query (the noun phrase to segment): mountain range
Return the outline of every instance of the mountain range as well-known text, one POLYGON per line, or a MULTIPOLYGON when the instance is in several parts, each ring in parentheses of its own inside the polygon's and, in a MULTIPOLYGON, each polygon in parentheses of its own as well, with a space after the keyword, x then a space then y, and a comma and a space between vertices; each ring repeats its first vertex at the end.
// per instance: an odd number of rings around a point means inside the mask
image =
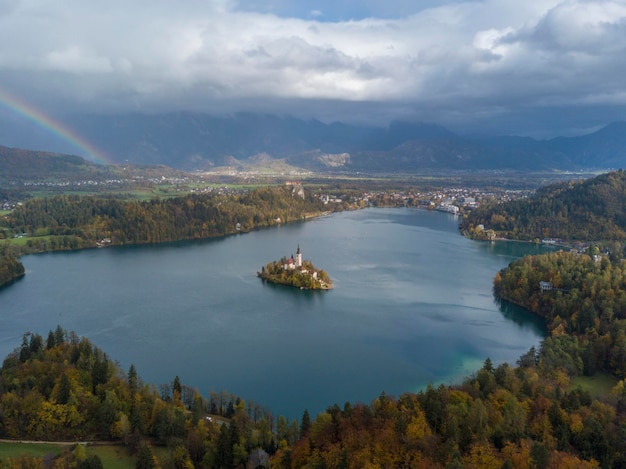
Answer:
MULTIPOLYGON (((202 113, 179 112, 165 114, 81 115, 73 118, 66 123, 88 141, 108 154, 113 162, 152 165, 158 164, 184 170, 205 170, 222 166, 239 167, 264 164, 273 160, 280 160, 292 166, 323 172, 410 173, 436 170, 482 170, 486 169, 549 170, 607 169, 626 167, 626 122, 614 122, 595 132, 577 137, 560 137, 548 140, 537 140, 527 137, 506 136, 476 137, 460 136, 441 126, 433 124, 395 121, 384 127, 357 125, 337 122, 328 124, 319 121, 241 112, 224 118, 202 113)), ((3 136, 0 128, 0 145, 3 136)))

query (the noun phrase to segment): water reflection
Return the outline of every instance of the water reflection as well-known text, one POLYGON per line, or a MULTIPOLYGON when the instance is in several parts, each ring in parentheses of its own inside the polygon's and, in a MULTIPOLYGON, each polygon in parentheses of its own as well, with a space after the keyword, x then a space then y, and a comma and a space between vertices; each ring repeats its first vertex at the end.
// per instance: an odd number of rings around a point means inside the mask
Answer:
POLYGON ((516 324, 521 328, 529 328, 536 333, 545 337, 547 334, 547 327, 543 318, 527 310, 505 300, 500 299, 494 296, 494 300, 503 316, 516 324))

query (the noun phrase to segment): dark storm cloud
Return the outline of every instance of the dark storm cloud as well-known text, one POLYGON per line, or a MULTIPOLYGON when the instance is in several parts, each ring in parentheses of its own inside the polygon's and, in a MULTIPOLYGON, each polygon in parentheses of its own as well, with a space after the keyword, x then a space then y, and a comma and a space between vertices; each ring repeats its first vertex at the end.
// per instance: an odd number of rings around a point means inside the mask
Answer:
POLYGON ((294 11, 293 2, 255 2, 242 9, 244 2, 191 0, 182 4, 166 0, 125 2, 114 0, 104 3, 64 0, 53 2, 0 0, 0 75, 0 88, 51 112, 163 111, 189 109, 215 113, 248 110, 288 113, 331 120, 384 121, 393 118, 412 118, 469 128, 483 122, 516 122, 515 116, 534 115, 534 126, 572 127, 553 118, 568 109, 582 110, 591 105, 595 119, 619 116, 626 105, 626 60, 626 5, 625 1, 491 0, 459 3, 440 0, 420 2, 369 0, 350 11, 350 1, 315 2, 315 9, 294 11))

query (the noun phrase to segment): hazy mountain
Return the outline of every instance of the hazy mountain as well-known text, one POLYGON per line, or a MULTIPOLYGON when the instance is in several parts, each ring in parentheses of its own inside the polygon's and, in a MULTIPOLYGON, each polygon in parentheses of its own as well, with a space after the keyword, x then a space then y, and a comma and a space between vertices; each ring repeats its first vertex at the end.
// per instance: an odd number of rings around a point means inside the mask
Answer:
POLYGON ((546 145, 550 152, 562 160, 570 158, 573 164, 584 167, 595 167, 599 166, 621 168, 626 166, 626 122, 614 122, 591 134, 579 137, 572 137, 568 138, 560 137, 549 141, 546 145))
POLYGON ((132 114, 111 116, 81 116, 70 124, 97 146, 103 149, 118 162, 128 161, 140 164, 162 164, 183 169, 199 169, 226 164, 231 157, 244 161, 257 154, 265 153, 274 158, 284 158, 317 149, 326 152, 340 152, 362 147, 379 129, 354 126, 338 123, 328 125, 317 121, 309 121, 265 115, 242 113, 229 117, 217 117, 198 113, 182 112, 159 115, 132 114))
POLYGON ((318 170, 376 171, 416 171, 433 168, 464 169, 506 168, 525 169, 620 167, 626 160, 626 123, 615 123, 593 134, 579 137, 540 141, 521 137, 462 138, 439 126, 421 123, 393 122, 386 128, 359 126, 340 123, 325 124, 318 121, 308 121, 287 117, 243 113, 224 118, 195 113, 174 113, 161 115, 84 116, 73 124, 80 132, 118 160, 144 164, 162 164, 185 169, 199 169, 228 164, 232 157, 242 162, 262 153, 274 158, 285 158, 290 164, 318 170))
POLYGON ((474 138, 461 137, 438 125, 421 123, 393 122, 386 127, 361 126, 336 122, 329 124, 318 121, 258 114, 240 113, 225 118, 200 113, 180 112, 159 115, 129 114, 105 116, 85 115, 75 117, 69 124, 78 133, 103 150, 117 163, 162 164, 175 168, 189 170, 231 165, 233 161, 254 164, 254 155, 263 155, 263 159, 282 159, 292 165, 320 171, 411 172, 433 169, 559 169, 614 168, 626 166, 626 122, 617 122, 588 135, 548 140, 506 136, 474 138))

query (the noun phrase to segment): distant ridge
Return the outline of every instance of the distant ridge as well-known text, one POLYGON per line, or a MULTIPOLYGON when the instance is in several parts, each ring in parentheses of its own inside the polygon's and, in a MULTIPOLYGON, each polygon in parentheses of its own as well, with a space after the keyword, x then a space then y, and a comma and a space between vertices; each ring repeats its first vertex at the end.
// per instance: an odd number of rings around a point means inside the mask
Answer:
POLYGON ((40 178, 43 174, 48 178, 52 178, 56 176, 69 173, 76 174, 83 172, 89 172, 98 171, 98 165, 88 162, 84 159, 78 156, 55 153, 5 147, 0 145, 0 179, 20 180, 32 178, 40 178))
POLYGON ((413 173, 432 170, 483 170, 488 169, 543 170, 614 169, 626 166, 626 122, 615 122, 588 135, 540 140, 514 136, 462 137, 441 126, 432 123, 393 121, 386 127, 355 125, 338 122, 330 123, 264 114, 240 113, 225 117, 193 112, 178 112, 165 114, 82 115, 74 117, 69 125, 111 156, 115 162, 148 165, 160 164, 183 170, 205 170, 238 162, 259 165, 278 158, 290 165, 316 171, 333 172, 392 172, 413 173))
POLYGON ((578 137, 560 137, 550 140, 547 144, 551 151, 572 159, 573 163, 583 167, 593 167, 597 161, 602 161, 605 167, 621 168, 625 166, 626 160, 626 122, 622 121, 618 122, 614 122, 604 127, 593 133, 578 137))

